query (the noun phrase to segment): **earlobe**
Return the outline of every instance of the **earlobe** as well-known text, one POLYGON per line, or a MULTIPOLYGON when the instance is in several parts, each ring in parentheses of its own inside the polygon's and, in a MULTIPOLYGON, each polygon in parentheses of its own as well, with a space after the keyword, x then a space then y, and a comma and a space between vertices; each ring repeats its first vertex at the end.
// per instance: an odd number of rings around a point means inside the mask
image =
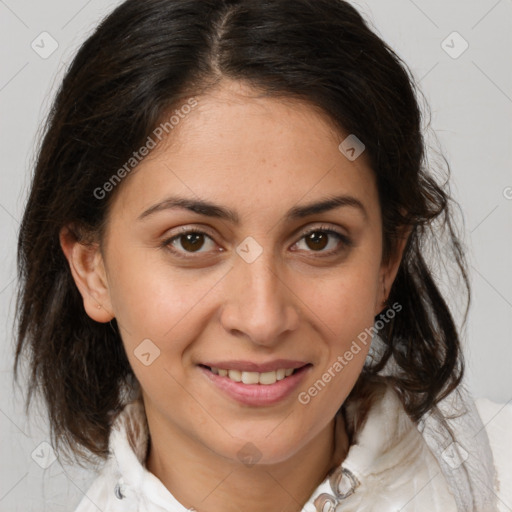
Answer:
POLYGON ((97 243, 86 243, 79 241, 74 233, 67 226, 60 230, 59 239, 62 250, 68 262, 73 279, 82 297, 85 311, 91 319, 103 323, 108 322, 114 318, 103 259, 97 243))

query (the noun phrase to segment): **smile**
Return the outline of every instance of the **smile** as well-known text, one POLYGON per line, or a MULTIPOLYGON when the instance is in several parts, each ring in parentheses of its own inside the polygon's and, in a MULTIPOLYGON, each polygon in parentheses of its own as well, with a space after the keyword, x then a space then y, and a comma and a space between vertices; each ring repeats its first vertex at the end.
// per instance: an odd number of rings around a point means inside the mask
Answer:
POLYGON ((275 370, 260 372, 221 368, 200 364, 198 366, 202 373, 215 388, 220 390, 222 394, 244 405, 255 406, 269 406, 279 402, 290 396, 303 380, 313 365, 306 364, 298 368, 279 368, 275 370))
POLYGON ((254 384, 271 385, 278 381, 282 380, 286 377, 290 376, 295 370, 294 368, 284 369, 279 369, 275 371, 263 372, 259 372, 243 371, 231 369, 221 369, 213 367, 209 369, 215 374, 228 378, 235 382, 241 382, 245 384, 254 384))

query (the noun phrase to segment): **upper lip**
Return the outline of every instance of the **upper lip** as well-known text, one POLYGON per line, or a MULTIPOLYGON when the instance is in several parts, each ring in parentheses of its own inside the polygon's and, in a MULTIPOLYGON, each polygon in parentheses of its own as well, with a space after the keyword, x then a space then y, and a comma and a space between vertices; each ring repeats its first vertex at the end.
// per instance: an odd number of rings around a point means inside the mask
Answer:
POLYGON ((211 362, 204 362, 203 365, 211 367, 230 370, 230 369, 242 371, 256 372, 261 373, 273 371, 280 369, 300 368, 308 364, 307 362, 287 359, 278 359, 276 360, 270 361, 263 363, 256 363, 252 361, 238 360, 211 362))

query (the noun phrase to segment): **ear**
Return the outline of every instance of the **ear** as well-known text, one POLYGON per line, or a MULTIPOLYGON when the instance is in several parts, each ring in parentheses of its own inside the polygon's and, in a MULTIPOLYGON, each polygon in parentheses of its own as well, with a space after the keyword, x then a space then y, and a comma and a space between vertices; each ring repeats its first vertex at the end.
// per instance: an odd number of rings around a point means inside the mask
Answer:
POLYGON ((85 310, 88 316, 95 321, 103 323, 110 321, 114 318, 109 292, 107 279, 103 260, 98 243, 87 243, 81 242, 69 227, 63 227, 59 235, 60 245, 69 264, 72 276, 79 291, 82 296, 85 310))
POLYGON ((390 291, 399 269, 402 259, 403 253, 413 227, 407 227, 402 230, 400 238, 396 242, 396 247, 394 252, 390 257, 388 261, 381 266, 380 274, 379 276, 381 285, 375 306, 375 316, 379 314, 382 310, 386 308, 386 304, 390 291))

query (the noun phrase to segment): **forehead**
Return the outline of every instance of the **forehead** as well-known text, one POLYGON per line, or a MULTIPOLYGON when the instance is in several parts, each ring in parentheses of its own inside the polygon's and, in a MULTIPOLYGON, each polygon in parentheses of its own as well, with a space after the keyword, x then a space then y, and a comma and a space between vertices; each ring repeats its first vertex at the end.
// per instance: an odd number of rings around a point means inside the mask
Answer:
POLYGON ((197 105, 180 116, 178 122, 162 141, 139 165, 123 186, 118 202, 123 208, 142 210, 167 194, 178 194, 199 198, 210 198, 227 205, 236 205, 242 216, 258 210, 277 211, 299 202, 303 197, 304 202, 326 194, 342 193, 356 195, 365 200, 369 209, 376 198, 374 176, 363 154, 352 162, 338 148, 348 134, 338 131, 327 115, 308 103, 291 99, 264 97, 254 90, 238 82, 227 82, 220 87, 196 99, 197 105))
POLYGON ((288 97, 270 97, 238 81, 225 81, 206 95, 196 98, 197 106, 182 118, 160 147, 161 152, 179 153, 181 148, 189 154, 199 157, 213 158, 221 156, 248 160, 248 156, 257 156, 260 161, 271 157, 284 158, 289 162, 302 157, 306 153, 322 162, 326 147, 330 146, 329 154, 338 156, 337 147, 345 134, 341 134, 330 118, 318 107, 304 101, 288 97), (226 149, 230 150, 229 154, 224 153, 226 149))

